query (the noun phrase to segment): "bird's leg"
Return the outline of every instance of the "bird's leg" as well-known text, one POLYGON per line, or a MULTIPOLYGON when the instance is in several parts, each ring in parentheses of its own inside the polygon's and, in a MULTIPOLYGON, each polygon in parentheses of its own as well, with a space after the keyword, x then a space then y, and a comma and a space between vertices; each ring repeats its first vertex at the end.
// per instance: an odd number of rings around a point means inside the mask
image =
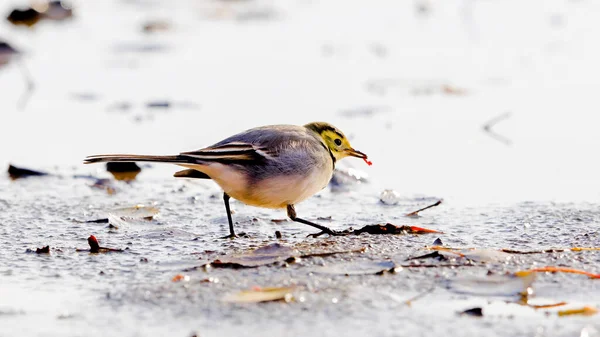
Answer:
POLYGON ((222 237, 225 238, 233 238, 237 237, 234 230, 232 218, 230 208, 229 201, 230 197, 227 193, 223 192, 223 198, 225 206, 229 225, 230 233, 228 236, 222 237))
POLYGON ((344 235, 344 234, 334 231, 329 228, 297 217, 294 205, 288 205, 287 208, 287 213, 291 220, 297 222, 301 223, 320 229, 321 231, 320 233, 308 235, 315 237, 319 236, 323 234, 328 234, 331 236, 340 235, 344 235))

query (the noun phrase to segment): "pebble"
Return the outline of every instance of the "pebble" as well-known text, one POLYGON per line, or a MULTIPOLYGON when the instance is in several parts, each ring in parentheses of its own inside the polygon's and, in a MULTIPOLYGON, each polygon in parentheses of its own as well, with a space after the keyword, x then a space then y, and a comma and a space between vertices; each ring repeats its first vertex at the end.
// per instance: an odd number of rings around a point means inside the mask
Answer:
POLYGON ((388 205, 395 205, 399 203, 400 195, 399 193, 395 191, 390 189, 386 189, 381 193, 380 197, 380 201, 385 204, 388 205))

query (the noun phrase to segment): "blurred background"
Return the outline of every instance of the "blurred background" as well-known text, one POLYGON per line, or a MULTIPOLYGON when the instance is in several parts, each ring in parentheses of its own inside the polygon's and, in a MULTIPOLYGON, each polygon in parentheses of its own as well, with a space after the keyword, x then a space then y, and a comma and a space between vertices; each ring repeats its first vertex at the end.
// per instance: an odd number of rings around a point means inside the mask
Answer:
MULTIPOLYGON (((0 336, 51 336, 198 336, 234 336, 409 335, 536 336, 598 336, 597 317, 569 317, 524 306, 521 288, 510 297, 470 296, 447 289, 447 281, 466 276, 477 277, 474 291, 490 279, 513 280, 510 273, 538 266, 557 265, 598 273, 598 251, 566 251, 571 247, 599 247, 600 211, 599 67, 600 0, 83 0, 59 2, 0 0, 0 170, 12 165, 54 174, 40 178, 11 180, 8 173, 0 176, 0 336), (343 129, 355 148, 369 155, 373 167, 356 158, 339 161, 335 181, 321 193, 298 206, 299 215, 337 229, 389 223, 439 230, 435 235, 371 235, 307 238, 308 227, 283 220, 285 212, 248 207, 232 200, 236 229, 249 235, 235 240, 219 240, 228 230, 220 190, 212 181, 178 180, 171 176, 179 168, 168 165, 143 165, 135 181, 115 181, 104 165, 83 165, 85 156, 108 153, 173 154, 208 146, 232 134, 264 124, 302 124, 322 120, 343 129), (362 252, 310 258, 252 269, 218 269, 198 266, 226 256, 265 247, 362 252), (224 304, 224 296, 247 289, 300 285, 296 303, 224 304), (402 264, 395 274, 375 275, 319 274, 314 268, 372 265, 402 264), (479 247, 482 258, 466 261, 467 265, 432 265, 460 262, 466 254, 438 256, 421 249, 432 244, 450 247, 479 247), (125 249, 122 254, 99 254, 85 251, 91 234, 105 247, 125 249), (417 217, 404 215, 441 199, 445 202, 417 217), (339 183, 338 172, 368 174, 368 184, 359 184, 347 173, 339 183), (544 252, 508 256, 499 248, 544 252), (407 265, 428 256, 431 269, 407 265), (485 317, 457 315, 472 307, 485 317)), ((545 273, 535 282, 535 303, 599 307, 600 284, 582 276, 545 273)))
MULTIPOLYGON (((86 155, 104 153, 172 154, 209 145, 231 134, 259 125, 284 123, 301 124, 316 120, 329 121, 350 136, 354 147, 368 154, 375 164, 368 168, 358 161, 343 163, 369 173, 378 187, 395 189, 406 195, 434 195, 470 204, 525 201, 596 201, 600 198, 598 116, 599 2, 582 0, 497 1, 487 0, 338 1, 296 0, 129 0, 42 2, 3 0, 0 9, 0 165, 13 164, 49 170, 69 170, 84 174, 100 168, 80 164, 86 155)), ((176 168, 162 167, 142 173, 166 178, 176 168)))

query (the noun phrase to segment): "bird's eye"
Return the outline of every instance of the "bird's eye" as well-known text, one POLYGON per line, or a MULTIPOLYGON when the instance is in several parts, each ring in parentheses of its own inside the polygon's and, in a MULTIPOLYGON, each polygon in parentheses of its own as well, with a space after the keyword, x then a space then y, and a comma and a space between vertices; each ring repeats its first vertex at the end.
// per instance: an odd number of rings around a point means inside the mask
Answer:
POLYGON ((341 139, 335 139, 334 141, 337 146, 340 146, 342 143, 341 139))

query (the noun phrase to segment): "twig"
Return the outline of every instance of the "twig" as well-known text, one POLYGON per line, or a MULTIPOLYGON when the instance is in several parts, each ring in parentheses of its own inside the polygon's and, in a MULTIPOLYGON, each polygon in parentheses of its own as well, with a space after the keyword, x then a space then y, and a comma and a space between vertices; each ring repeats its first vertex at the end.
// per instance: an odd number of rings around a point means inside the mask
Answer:
POLYGON ((512 254, 520 254, 525 255, 534 254, 553 253, 563 252, 566 250, 564 249, 552 249, 533 251, 522 251, 510 249, 500 249, 500 251, 505 253, 512 254))
POLYGON ((428 289, 405 301, 405 304, 409 306, 411 306, 412 302, 413 302, 431 293, 435 290, 435 286, 432 286, 432 287, 428 289))
POLYGON ((402 264, 404 265, 399 265, 400 267, 407 268, 439 268, 448 267, 452 268, 457 267, 472 267, 477 265, 471 264, 420 264, 416 265, 406 264, 402 264))
POLYGON ((566 302, 559 302, 557 303, 541 305, 534 305, 527 303, 527 307, 528 306, 535 309, 544 309, 557 307, 567 305, 565 304, 569 304, 566 302))
POLYGON ((426 210, 433 207, 437 206, 441 204, 443 200, 441 199, 436 202, 435 203, 420 209, 407 214, 405 216, 411 217, 413 216, 417 216, 419 212, 426 210))

